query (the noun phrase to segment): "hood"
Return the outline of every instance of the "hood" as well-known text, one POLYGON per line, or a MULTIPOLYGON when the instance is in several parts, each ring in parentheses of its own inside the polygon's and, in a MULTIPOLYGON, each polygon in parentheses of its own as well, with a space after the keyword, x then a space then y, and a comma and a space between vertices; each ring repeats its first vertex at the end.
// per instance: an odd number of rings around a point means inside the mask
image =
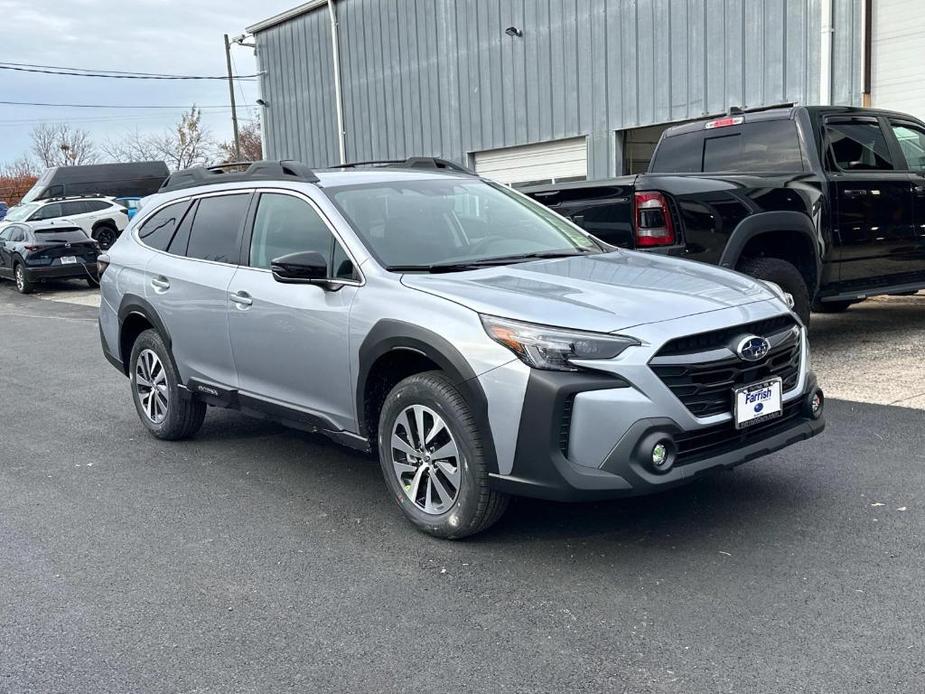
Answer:
POLYGON ((482 313, 542 324, 600 332, 615 332, 632 326, 675 319, 777 298, 764 285, 743 275, 714 266, 655 254, 620 251, 613 253, 528 262, 447 274, 405 274, 401 280, 406 286, 450 300, 482 313))

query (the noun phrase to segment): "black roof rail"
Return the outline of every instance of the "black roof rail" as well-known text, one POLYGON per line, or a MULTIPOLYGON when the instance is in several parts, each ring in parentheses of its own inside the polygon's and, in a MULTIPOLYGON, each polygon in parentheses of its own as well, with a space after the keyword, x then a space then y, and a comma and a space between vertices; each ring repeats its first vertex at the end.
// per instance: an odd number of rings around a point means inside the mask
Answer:
POLYGON ((336 169, 355 168, 366 166, 379 166, 393 168, 402 168, 444 170, 471 175, 477 175, 475 172, 459 164, 445 159, 430 157, 413 156, 403 160, 376 160, 353 162, 338 165, 334 165, 328 168, 336 169))
POLYGON ((244 182, 259 180, 293 179, 305 182, 316 183, 320 181, 311 168, 301 162, 284 160, 280 161, 231 162, 213 166, 192 168, 170 174, 160 188, 160 192, 164 192, 219 183, 244 182))

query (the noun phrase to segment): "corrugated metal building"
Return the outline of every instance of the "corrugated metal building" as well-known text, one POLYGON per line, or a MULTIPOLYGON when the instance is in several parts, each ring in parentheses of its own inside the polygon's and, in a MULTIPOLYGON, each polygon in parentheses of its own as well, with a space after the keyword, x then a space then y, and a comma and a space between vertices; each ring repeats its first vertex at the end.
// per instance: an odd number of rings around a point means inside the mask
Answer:
POLYGON ((295 158, 317 166, 339 163, 338 103, 341 107, 345 160, 401 159, 413 155, 437 156, 461 162, 508 183, 570 178, 599 178, 643 169, 664 124, 725 112, 731 106, 755 107, 787 102, 861 104, 864 84, 862 27, 866 18, 862 0, 335 0, 314 0, 249 28, 256 40, 264 108, 265 151, 270 158, 295 158))

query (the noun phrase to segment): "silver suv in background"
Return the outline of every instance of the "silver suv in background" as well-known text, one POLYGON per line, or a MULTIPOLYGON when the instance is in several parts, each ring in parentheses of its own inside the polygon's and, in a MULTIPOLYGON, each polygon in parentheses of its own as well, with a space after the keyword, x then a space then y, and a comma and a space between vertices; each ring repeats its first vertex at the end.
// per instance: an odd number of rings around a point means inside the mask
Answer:
POLYGON ((439 537, 458 538, 484 530, 502 515, 511 493, 560 500, 597 499, 652 492, 676 486, 714 468, 730 468, 822 432, 823 398, 810 367, 807 333, 779 288, 718 267, 614 249, 527 197, 440 160, 416 159, 373 167, 315 171, 293 162, 256 162, 244 168, 196 169, 171 175, 101 262, 100 325, 103 349, 110 362, 129 377, 138 417, 153 435, 166 440, 188 437, 200 428, 208 405, 233 408, 327 435, 344 445, 377 452, 389 493, 414 526, 439 537))

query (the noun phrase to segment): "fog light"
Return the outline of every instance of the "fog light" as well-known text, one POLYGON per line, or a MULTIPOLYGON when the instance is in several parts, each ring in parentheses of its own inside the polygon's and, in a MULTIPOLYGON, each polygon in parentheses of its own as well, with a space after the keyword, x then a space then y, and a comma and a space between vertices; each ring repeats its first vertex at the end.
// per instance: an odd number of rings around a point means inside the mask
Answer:
POLYGON ((812 395, 810 402, 811 413, 814 418, 818 418, 822 412, 824 401, 821 390, 816 390, 812 395))
POLYGON ((660 441, 652 448, 651 457, 652 466, 656 471, 665 472, 670 469, 673 463, 673 457, 668 443, 664 441, 660 441))

